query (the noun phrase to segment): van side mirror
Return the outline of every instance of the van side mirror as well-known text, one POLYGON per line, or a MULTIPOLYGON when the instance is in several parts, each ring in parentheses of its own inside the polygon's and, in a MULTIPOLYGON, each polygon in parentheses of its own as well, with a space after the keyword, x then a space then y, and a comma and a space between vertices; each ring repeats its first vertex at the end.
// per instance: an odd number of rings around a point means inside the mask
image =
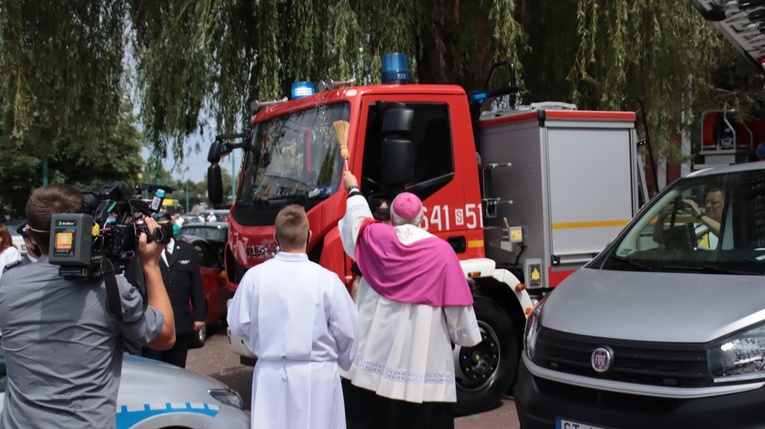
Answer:
POLYGON ((208 191, 208 197, 210 201, 214 206, 222 203, 223 197, 223 188, 221 170, 220 165, 216 162, 211 165, 208 169, 207 179, 208 191))

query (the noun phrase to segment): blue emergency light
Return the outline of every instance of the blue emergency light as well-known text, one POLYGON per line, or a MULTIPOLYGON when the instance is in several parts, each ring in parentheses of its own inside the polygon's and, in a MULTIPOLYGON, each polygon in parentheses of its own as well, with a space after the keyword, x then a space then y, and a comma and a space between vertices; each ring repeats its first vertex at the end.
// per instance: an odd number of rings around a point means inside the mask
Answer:
POLYGON ((487 92, 472 92, 468 94, 468 99, 469 103, 474 104, 478 104, 480 105, 485 100, 487 96, 487 92))
POLYGON ((291 92, 291 98, 296 99, 305 97, 313 95, 315 92, 315 87, 312 82, 304 81, 292 83, 291 92))
POLYGON ((407 55, 403 53, 390 53, 382 55, 382 84, 398 84, 407 83, 410 79, 408 68, 407 55))

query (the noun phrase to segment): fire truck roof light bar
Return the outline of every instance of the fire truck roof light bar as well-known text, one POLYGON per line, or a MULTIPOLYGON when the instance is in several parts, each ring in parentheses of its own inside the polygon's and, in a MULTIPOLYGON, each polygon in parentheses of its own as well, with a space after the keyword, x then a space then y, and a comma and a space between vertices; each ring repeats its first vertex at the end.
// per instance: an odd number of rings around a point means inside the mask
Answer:
POLYGON ((304 81, 294 82, 291 88, 291 98, 294 99, 302 98, 310 96, 315 93, 315 87, 312 82, 304 81))

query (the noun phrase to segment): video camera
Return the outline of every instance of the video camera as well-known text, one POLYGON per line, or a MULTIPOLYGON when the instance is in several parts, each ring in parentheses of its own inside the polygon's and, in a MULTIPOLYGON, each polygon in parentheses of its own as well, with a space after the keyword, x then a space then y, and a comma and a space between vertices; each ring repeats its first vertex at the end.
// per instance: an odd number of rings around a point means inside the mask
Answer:
POLYGON ((126 197, 125 193, 127 186, 122 182, 117 181, 97 189, 83 192, 85 213, 61 213, 53 214, 50 229, 49 263, 60 266, 59 274, 68 278, 77 279, 98 278, 109 274, 122 272, 130 259, 134 257, 138 248, 138 239, 141 232, 146 233, 149 241, 165 242, 166 236, 160 227, 149 233, 143 220, 144 216, 150 216, 161 208, 165 193, 172 193, 173 189, 169 186, 141 184, 135 187, 135 196, 131 198, 126 197), (155 194, 150 203, 141 199, 141 194, 144 190, 155 194))

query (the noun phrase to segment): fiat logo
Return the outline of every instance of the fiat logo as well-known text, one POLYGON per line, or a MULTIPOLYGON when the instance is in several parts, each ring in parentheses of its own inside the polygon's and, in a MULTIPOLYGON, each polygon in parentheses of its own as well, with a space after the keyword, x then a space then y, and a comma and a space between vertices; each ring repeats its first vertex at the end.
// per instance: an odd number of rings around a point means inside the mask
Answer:
POLYGON ((613 350, 609 347, 605 346, 603 347, 599 347, 594 350, 591 355, 591 364, 593 369, 598 373, 604 373, 608 371, 611 365, 613 358, 613 350))

